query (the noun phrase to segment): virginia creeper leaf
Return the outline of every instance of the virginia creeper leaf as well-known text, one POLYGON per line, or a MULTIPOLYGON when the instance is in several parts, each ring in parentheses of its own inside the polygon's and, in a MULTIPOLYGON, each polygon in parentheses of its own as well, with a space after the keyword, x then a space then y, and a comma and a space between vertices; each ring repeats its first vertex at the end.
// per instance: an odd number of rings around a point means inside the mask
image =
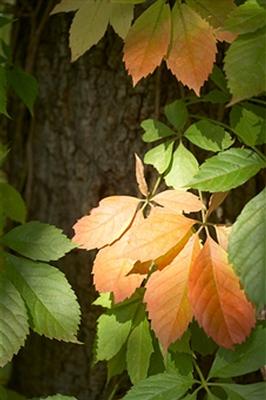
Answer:
POLYGON ((24 223, 26 216, 26 206, 24 201, 19 192, 17 191, 10 185, 8 183, 0 182, 0 204, 2 208, 5 215, 11 219, 17 222, 24 223))
POLYGON ((13 90, 26 106, 29 110, 32 115, 33 113, 33 108, 38 92, 38 85, 36 79, 32 76, 25 72, 19 68, 14 66, 7 70, 7 79, 8 83, 13 90))
POLYGON ((230 235, 228 252, 230 260, 240 278, 245 290, 252 301, 260 307, 266 304, 266 238, 265 234, 266 230, 266 188, 246 204, 246 205, 234 224, 230 235))
POLYGON ((172 11, 173 30, 172 35, 172 42, 170 51, 167 57, 167 65, 175 76, 185 85, 194 90, 198 96, 200 93, 200 89, 211 72, 215 60, 216 48, 216 42, 213 29, 208 22, 187 5, 183 3, 176 2, 172 11))
POLYGON ((0 279, 0 311, 1 315, 0 322, 0 367, 3 367, 9 361, 12 359, 13 355, 17 353, 21 346, 23 346, 26 338, 29 332, 27 311, 24 303, 18 291, 8 279, 1 270, 0 279))
POLYGON ((248 301, 243 291, 240 287, 239 281, 227 259, 227 253, 214 240, 208 237, 200 253, 193 264, 191 270, 189 284, 189 294, 192 307, 195 318, 209 336, 219 345, 226 348, 233 348, 234 344, 242 343, 246 338, 255 324, 255 315, 253 307, 248 301))
POLYGON ((266 25, 266 10, 258 4, 257 0, 249 0, 237 7, 234 11, 230 13, 229 17, 225 23, 225 29, 238 34, 243 34, 255 31, 262 27, 266 25))
POLYGON ((146 197, 148 194, 148 186, 145 178, 144 171, 144 166, 141 159, 140 159, 136 153, 135 154, 135 171, 136 179, 140 193, 144 195, 146 197))
POLYGON ((265 342, 266 336, 266 327, 258 326, 245 343, 237 346, 234 351, 219 348, 209 374, 209 377, 213 377, 228 378, 243 375, 257 370, 266 364, 265 342))
POLYGON ((165 106, 164 111, 165 114, 168 120, 176 129, 180 129, 184 126, 187 121, 188 117, 188 111, 185 103, 184 100, 177 100, 165 106))
POLYGON ((100 306, 104 308, 111 308, 112 305, 111 294, 108 292, 104 293, 101 293, 92 304, 98 306, 100 306))
POLYGON ((5 260, 10 278, 24 300, 31 316, 30 320, 32 329, 36 332, 49 338, 53 338, 75 343, 77 342, 76 336, 80 319, 80 309, 75 295, 71 287, 62 272, 48 264, 34 262, 23 258, 19 258, 12 255, 6 254, 5 260))
POLYGON ((115 241, 117 239, 124 233, 134 218, 139 201, 138 199, 130 196, 110 196, 100 201, 99 206, 93 209, 90 213, 90 215, 82 217, 73 227, 75 234, 73 241, 78 244, 80 248, 84 248, 88 250, 95 248, 100 248, 115 241))
POLYGON ((231 393, 239 395, 242 400, 260 400, 264 398, 265 397, 266 389, 266 384, 265 382, 261 382, 259 383, 251 384, 247 385, 229 384, 223 383, 222 388, 228 393, 229 397, 230 399, 231 397, 231 393))
POLYGON ((166 400, 179 400, 187 391, 193 384, 194 381, 191 375, 185 376, 180 375, 171 373, 161 373, 163 374, 158 374, 141 381, 131 388, 124 398, 124 400, 157 400, 161 399, 166 400))
POLYGON ((208 159, 200 166, 198 174, 194 176, 194 177, 186 186, 205 191, 215 192, 222 191, 227 191, 244 183, 257 173, 261 168, 265 167, 265 164, 261 158, 255 153, 249 149, 231 148, 231 149, 221 152, 214 156, 208 159))
POLYGON ((252 146, 256 145, 259 139, 262 130, 263 118, 262 118, 250 110, 246 108, 237 105, 232 108, 230 115, 230 122, 240 140, 248 146, 252 146))
POLYGON ((168 4, 165 4, 165 0, 157 0, 137 18, 126 37, 124 49, 124 59, 126 67, 133 80, 134 85, 142 78, 153 72, 157 66, 159 66, 164 56, 166 56, 170 40, 170 9, 168 4))
POLYGON ((167 126, 159 121, 152 119, 146 119, 148 120, 144 120, 141 124, 141 126, 145 131, 145 132, 142 137, 143 141, 146 142, 153 142, 161 139, 167 137, 172 136, 177 134, 171 129, 167 126))
POLYGON ((61 2, 56 5, 53 9, 51 13, 52 15, 57 13, 64 12, 69 12, 78 10, 83 4, 84 6, 84 0, 61 0, 61 2))
POLYGON ((167 141, 151 149, 145 154, 144 159, 145 164, 150 164, 154 166, 160 174, 164 173, 167 169, 168 168, 171 161, 174 142, 172 141, 167 141))
POLYGON ((192 153, 181 143, 180 143, 178 147, 173 154, 173 160, 171 165, 170 170, 165 177, 165 181, 167 185, 178 189, 185 186, 191 181, 192 177, 196 175, 198 171, 198 163, 196 159, 192 153))
POLYGON ((225 129, 211 122, 204 120, 199 121, 193 124, 185 131, 184 136, 191 142, 199 147, 209 151, 213 151, 216 152, 227 149, 229 147, 234 143, 229 133, 225 131, 225 129))
POLYGON ((212 194, 209 201, 208 208, 206 215, 206 219, 207 218, 222 204, 228 195, 228 192, 218 192, 212 194))
POLYGON ((152 200, 164 207, 168 210, 171 210, 176 212, 183 211, 186 213, 195 212, 199 211, 204 208, 204 205, 197 196, 191 193, 184 190, 173 190, 169 189, 171 190, 166 190, 154 196, 152 200))
POLYGON ((127 35, 129 30, 134 16, 134 5, 129 3, 130 4, 125 4, 113 3, 112 5, 111 3, 110 23, 117 34, 124 40, 127 35))
POLYGON ((107 366, 107 381, 109 382, 112 377, 115 376, 120 375, 125 369, 126 371, 126 345, 123 345, 118 353, 109 360, 108 359, 107 366))
POLYGON ((263 28, 258 31, 240 36, 232 43, 227 52, 224 61, 224 68, 228 82, 228 86, 230 91, 233 96, 231 104, 238 102, 244 99, 259 95, 266 90, 266 75, 265 64, 266 42, 266 28, 263 28))
POLYGON ((104 35, 109 21, 111 10, 111 5, 108 0, 88 0, 83 3, 74 16, 70 30, 70 39, 71 57, 72 61, 75 61, 83 54, 99 41, 104 35))
POLYGON ((197 323, 198 322, 194 321, 193 322, 190 329, 191 331, 191 348, 195 353, 195 351, 203 356, 206 356, 214 353, 217 349, 217 345, 204 331, 197 323))
POLYGON ((61 230, 51 225, 33 221, 14 228, 2 237, 1 241, 5 245, 24 256, 36 260, 44 261, 57 260, 73 249, 76 246, 63 234, 61 230))
POLYGON ((224 73, 217 65, 214 65, 210 78, 221 91, 228 95, 229 91, 228 93, 227 82, 224 73))
POLYGON ((192 311, 188 297, 188 281, 191 264, 199 252, 200 248, 198 237, 194 236, 189 241, 183 249, 170 264, 161 271, 153 272, 146 285, 146 291, 144 297, 144 301, 147 305, 147 309, 151 322, 151 326, 166 352, 170 344, 174 342, 182 336, 186 330, 193 317, 192 311))
POLYGON ((130 334, 127 344, 126 361, 127 359, 127 370, 132 383, 135 384, 141 380, 147 377, 148 370, 150 362, 150 358, 153 351, 152 339, 149 326, 147 319, 144 319, 134 328, 130 334))
POLYGON ((228 246, 229 236, 231 232, 232 226, 220 225, 215 225, 215 228, 218 242, 222 248, 226 251, 228 250, 228 246))

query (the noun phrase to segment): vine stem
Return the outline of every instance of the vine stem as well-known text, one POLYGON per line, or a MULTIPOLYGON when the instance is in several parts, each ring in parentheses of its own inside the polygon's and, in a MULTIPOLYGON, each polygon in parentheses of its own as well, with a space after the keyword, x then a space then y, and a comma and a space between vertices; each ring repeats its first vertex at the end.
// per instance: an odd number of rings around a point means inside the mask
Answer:
MULTIPOLYGON (((210 236, 209 230, 208 227, 209 224, 207 224, 206 219, 206 213, 204 209, 201 209, 202 223, 205 230, 208 236, 210 236)), ((204 205, 204 201, 202 193, 199 189, 198 191, 200 200, 204 205)))
MULTIPOLYGON (((233 128, 226 124, 220 121, 215 120, 204 116, 202 116, 195 114, 190 114, 191 117, 196 119, 205 120, 215 123, 215 124, 220 126, 231 131, 234 135, 238 136, 238 132, 233 128)), ((247 146, 249 147, 260 156, 260 157, 264 162, 266 165, 266 158, 265 156, 257 147, 253 146, 247 146)))
POLYGON ((160 175, 157 179, 150 195, 149 194, 149 198, 152 198, 155 194, 160 184, 162 179, 162 175, 160 175))
POLYGON ((192 359, 195 368, 198 374, 201 381, 201 387, 205 389, 208 394, 210 394, 210 391, 208 387, 208 384, 203 375, 197 363, 193 357, 193 361, 192 359))

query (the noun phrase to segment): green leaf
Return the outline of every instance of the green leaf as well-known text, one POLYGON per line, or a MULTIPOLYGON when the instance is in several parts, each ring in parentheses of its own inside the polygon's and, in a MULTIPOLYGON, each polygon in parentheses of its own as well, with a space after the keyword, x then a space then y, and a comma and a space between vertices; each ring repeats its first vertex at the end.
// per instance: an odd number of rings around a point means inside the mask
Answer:
POLYGON ((188 111, 185 102, 182 100, 177 100, 172 103, 165 106, 164 111, 165 114, 168 120, 176 129, 180 129, 184 126, 188 119, 188 111))
POLYGON ((229 133, 227 132, 221 127, 213 123, 206 120, 202 120, 193 124, 185 131, 184 136, 188 139, 194 144, 203 149, 216 152, 227 149, 229 147, 234 143, 229 133))
POLYGON ((265 167, 265 164, 261 158, 254 152, 248 149, 232 148, 207 159, 200 167, 198 173, 186 186, 204 191, 217 192, 224 192, 239 186, 243 184, 258 172, 261 168, 265 167))
POLYGON ((216 65, 214 65, 213 70, 210 76, 210 78, 215 85, 223 92, 227 95, 228 95, 227 82, 223 71, 216 65))
POLYGON ((230 122, 232 126, 243 143, 249 146, 253 146, 257 144, 262 129, 262 125, 263 119, 257 115, 253 112, 243 107, 237 105, 233 107, 230 113, 230 122))
POLYGON ((229 239, 229 245, 228 247, 229 259, 240 278, 246 292, 250 299, 260 308, 266 304, 266 239, 266 188, 246 205, 234 224, 229 239))
POLYGON ((176 340, 175 342, 170 345, 169 350, 171 352, 177 352, 186 353, 190 354, 191 352, 190 344, 191 336, 191 330, 189 329, 187 329, 180 339, 176 340))
POLYGON ((150 362, 150 358, 153 351, 152 339, 151 335, 148 321, 145 319, 134 328, 130 334, 127 345, 127 351, 126 356, 128 373, 132 383, 135 384, 141 380, 146 378, 148 371, 150 362))
POLYGON ((198 171, 198 163, 196 159, 192 153, 188 149, 187 150, 181 142, 178 147, 175 151, 173 155, 173 159, 170 171, 168 173, 165 177, 165 181, 167 185, 176 188, 184 187, 190 182, 192 178, 198 171))
POLYGON ((223 389, 227 392, 230 399, 231 399, 231 393, 240 395, 242 400, 261 400, 265 398, 266 388, 266 382, 259 382, 261 383, 256 383, 247 385, 229 384, 225 384, 225 383, 222 385, 223 389))
POLYGON ((32 115, 33 113, 33 108, 38 92, 38 85, 36 79, 19 68, 17 67, 13 67, 7 70, 7 77, 8 83, 13 90, 26 106, 29 110, 32 115))
POLYGON ((230 96, 228 93, 224 93, 224 92, 218 89, 213 89, 213 90, 209 92, 205 95, 202 98, 203 101, 212 103, 213 104, 223 104, 229 101, 230 100, 230 96))
POLYGON ((172 373, 178 372, 178 374, 180 374, 184 376, 186 376, 193 372, 193 358, 192 354, 185 353, 179 352, 175 352, 177 353, 168 353, 168 356, 170 359, 166 369, 168 373, 169 372, 174 372, 172 373))
POLYGON ((75 15, 70 29, 70 45, 72 57, 72 61, 76 60, 94 45, 103 37, 105 32, 108 25, 109 20, 111 11, 111 3, 107 0, 90 0, 85 2, 78 10, 75 15))
POLYGON ((61 2, 56 5, 53 9, 51 13, 51 15, 62 12, 70 12, 75 11, 81 7, 84 3, 84 0, 61 0, 61 2))
POLYGON ((133 322, 129 319, 124 321, 119 321, 114 314, 104 314, 99 317, 97 324, 97 344, 96 355, 97 361, 105 360, 109 360, 115 356, 123 346, 127 339, 133 322))
POLYGON ((0 367, 2 367, 12 359, 13 355, 17 353, 21 346, 23 346, 26 338, 29 332, 28 319, 25 305, 18 291, 5 275, 1 271, 0 276, 0 316, 1 314, 0 323, 0 367))
POLYGON ((146 142, 153 142, 161 139, 167 137, 172 136, 177 134, 171 129, 167 126, 159 121, 152 119, 147 119, 142 122, 141 125, 145 132, 142 137, 143 141, 146 142))
POLYGON ((160 174, 164 173, 166 171, 170 164, 172 156, 174 142, 172 141, 167 141, 153 148, 146 153, 144 157, 144 163, 146 164, 150 164, 154 166, 160 174))
POLYGON ((210 378, 216 377, 223 378, 228 378, 243 375, 257 370, 266 364, 265 342, 266 340, 266 329, 261 326, 258 326, 245 343, 236 346, 235 350, 231 350, 220 348, 217 353, 211 369, 209 373, 210 378))
POLYGON ((129 3, 130 4, 126 4, 113 3, 111 6, 110 23, 117 34, 124 40, 130 28, 134 15, 134 5, 129 3))
POLYGON ((108 361, 107 362, 107 381, 109 382, 112 377, 119 375, 125 370, 126 370, 126 347, 127 346, 123 345, 119 352, 108 361))
POLYGON ((192 385, 194 381, 191 375, 185 377, 177 374, 163 373, 161 374, 155 375, 141 381, 136 385, 131 388, 131 389, 123 399, 124 400, 177 400, 181 398, 192 385))
POLYGON ((5 253, 5 262, 10 279, 20 293, 28 308, 31 318, 31 325, 34 331, 49 338, 53 338, 70 342, 77 343, 76 335, 80 321, 80 309, 75 295, 71 287, 62 272, 48 264, 34 262, 5 253))
POLYGON ((249 34, 239 36, 236 40, 234 40, 226 54, 224 61, 224 68, 228 82, 228 86, 233 96, 231 103, 235 103, 244 99, 259 95, 266 90, 266 72, 265 65, 266 43, 266 29, 264 28, 260 30, 249 34))
POLYGON ((0 205, 3 210, 4 214, 11 219, 17 222, 24 223, 26 218, 26 205, 19 192, 17 191, 10 185, 8 183, 0 182, 0 205))
POLYGON ((0 65, 0 115, 1 113, 3 114, 7 116, 8 116, 7 108, 7 82, 6 71, 4 67, 0 65))
POLYGON ((224 30, 228 30, 235 33, 239 34, 243 34, 256 31, 266 25, 266 10, 259 5, 256 0, 249 0, 239 6, 230 14, 228 19, 225 21, 224 30))
POLYGON ((2 385, 6 385, 9 381, 11 377, 12 371, 12 363, 10 362, 11 363, 7 363, 4 367, 0 368, 0 386, 2 385))
POLYGON ((199 327, 199 325, 195 322, 194 321, 191 327, 191 346, 192 350, 197 352, 203 356, 206 356, 212 354, 216 351, 217 347, 217 345, 211 338, 207 336, 203 329, 199 327))
POLYGON ((17 227, 8 232, 2 239, 2 243, 17 252, 26 257, 36 260, 44 261, 57 260, 71 250, 76 247, 62 232, 63 231, 51 225, 33 221, 17 227))
POLYGON ((92 304, 98 306, 100 306, 104 308, 111 308, 112 306, 111 293, 109 292, 105 292, 107 293, 101 293, 97 298, 92 304))

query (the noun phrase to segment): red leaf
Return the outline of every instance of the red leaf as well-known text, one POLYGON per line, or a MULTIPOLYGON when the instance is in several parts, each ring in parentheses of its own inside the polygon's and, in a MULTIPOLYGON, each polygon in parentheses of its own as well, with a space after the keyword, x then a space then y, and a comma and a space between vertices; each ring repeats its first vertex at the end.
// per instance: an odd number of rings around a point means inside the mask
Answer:
POLYGON ((206 20, 185 4, 176 2, 172 11, 173 29, 172 45, 167 60, 167 65, 175 76, 185 85, 194 90, 197 95, 200 95, 200 89, 208 77, 212 70, 216 52, 216 41, 213 29, 206 20))
POLYGON ((190 267, 192 262, 200 251, 200 245, 197 235, 194 235, 189 241, 183 249, 172 262, 172 263, 161 271, 157 271, 152 274, 146 285, 146 290, 144 300, 147 304, 147 309, 151 323, 152 328, 166 352, 169 345, 181 337, 186 330, 193 316, 188 297, 188 282, 190 267))
POLYGON ((124 53, 124 59, 126 67, 130 75, 132 75, 134 86, 142 78, 153 72, 155 69, 161 62, 167 52, 170 40, 170 33, 171 29, 170 20, 170 10, 169 5, 165 4, 165 0, 158 0, 141 14, 137 19, 131 28, 125 40, 124 53))
POLYGON ((247 299, 243 290, 241 290, 239 280, 228 261, 227 254, 214 240, 208 237, 203 247, 191 268, 189 283, 189 295, 194 315, 198 322, 209 336, 211 336, 216 343, 225 348, 233 348, 234 344, 242 343, 250 333, 255 324, 255 315, 254 310, 251 304, 247 299))
POLYGON ((100 248, 115 241, 126 231, 133 219, 136 212, 137 207, 139 203, 139 199, 128 196, 111 196, 101 200, 99 206, 91 211, 90 215, 82 217, 73 227, 75 234, 72 240, 82 248, 89 250, 96 248, 100 248))

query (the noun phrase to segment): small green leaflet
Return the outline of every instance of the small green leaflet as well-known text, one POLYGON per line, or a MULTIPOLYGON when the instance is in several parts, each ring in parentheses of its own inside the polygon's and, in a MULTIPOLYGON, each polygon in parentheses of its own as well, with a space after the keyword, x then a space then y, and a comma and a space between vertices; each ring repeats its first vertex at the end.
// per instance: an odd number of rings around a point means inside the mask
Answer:
POLYGON ((76 335, 80 321, 80 309, 75 295, 71 287, 62 272, 48 264, 34 262, 26 259, 13 256, 9 254, 5 254, 5 262, 9 278, 20 293, 26 304, 31 316, 30 321, 34 331, 49 338, 53 338, 70 342, 77 343, 76 335))
POLYGON ((96 355, 97 361, 106 360, 111 360, 119 351, 126 341, 128 337, 132 325, 132 321, 129 319, 125 321, 120 321, 117 319, 115 314, 104 314, 99 317, 97 324, 97 342, 96 355))
POLYGON ((229 17, 225 22, 224 29, 238 34, 243 34, 256 31, 260 28, 264 27, 266 24, 266 10, 258 4, 257 0, 249 0, 239 6, 231 13, 230 13, 229 17))
POLYGON ((130 28, 134 15, 134 5, 130 3, 126 4, 113 3, 112 5, 111 3, 110 23, 117 34, 124 40, 130 28))
POLYGON ((13 355, 17 353, 21 346, 23 346, 29 331, 27 311, 24 303, 18 291, 3 273, 1 271, 0 278, 0 316, 1 314, 0 323, 0 367, 3 367, 9 361, 12 359, 13 355))
POLYGON ((266 327, 258 326, 245 343, 239 345, 233 350, 229 350, 220 348, 217 353, 211 369, 209 373, 210 378, 216 377, 223 378, 228 378, 243 375, 257 370, 266 364, 265 342, 266 340, 266 327))
POLYGON ((26 205, 19 192, 17 191, 10 185, 8 183, 0 182, 0 207, 2 208, 3 212, 6 216, 14 221, 18 222, 23 223, 25 222, 26 214, 26 205))
POLYGON ((6 106, 7 108, 7 82, 6 71, 4 67, 0 65, 0 115, 1 113, 3 114, 7 116, 8 116, 7 110, 6 106))
POLYGON ((224 74, 222 70, 216 65, 214 65, 213 70, 210 76, 211 81, 226 95, 228 95, 227 82, 224 74))
POLYGON ((36 260, 44 261, 57 260, 76 247, 62 232, 63 231, 51 225, 33 221, 17 227, 8 232, 7 234, 2 237, 1 242, 8 247, 26 257, 36 260))
POLYGON ((81 7, 84 2, 84 0, 61 0, 61 2, 56 5, 53 9, 51 13, 51 15, 62 12, 68 12, 75 11, 81 7))
POLYGON ((152 119, 147 119, 142 122, 141 125, 145 132, 142 137, 143 141, 146 142, 153 142, 161 139, 167 137, 171 136, 176 135, 176 133, 162 122, 152 119))
POLYGON ((194 321, 191 327, 191 346, 192 350, 197 352, 203 356, 206 356, 212 354, 216 351, 217 347, 217 345, 211 338, 207 336, 203 329, 194 321))
POLYGON ((19 68, 14 66, 7 70, 7 79, 8 83, 13 90, 26 106, 29 110, 32 115, 33 113, 33 108, 38 92, 38 85, 36 79, 19 68))
POLYGON ((229 133, 225 131, 225 129, 211 122, 204 120, 199 121, 193 124, 185 131, 184 136, 194 144, 203 149, 211 151, 216 152, 227 149, 229 147, 234 143, 229 133))
POLYGON ((230 96, 228 93, 224 93, 224 92, 218 89, 213 89, 201 98, 200 100, 205 102, 209 102, 213 104, 223 104, 229 101, 230 100, 230 96))
POLYGON ((192 385, 193 385, 194 381, 191 375, 185 376, 169 373, 164 373, 160 374, 154 375, 146 379, 141 381, 131 388, 130 390, 123 399, 124 400, 166 400, 178 400, 183 397, 183 396, 192 385))
POLYGON ((92 304, 98 306, 100 306, 104 308, 111 308, 112 306, 111 293, 109 292, 105 292, 107 293, 101 293, 97 298, 92 304))
POLYGON ((164 111, 165 114, 168 120, 176 129, 180 129, 184 126, 187 121, 188 117, 188 111, 185 102, 182 100, 177 100, 170 104, 165 106, 164 111))
POLYGON ((228 247, 229 259, 238 274, 246 292, 250 299, 261 309, 266 303, 266 234, 266 188, 246 205, 234 224, 229 239, 229 245, 228 247))
POLYGON ((123 345, 119 352, 113 357, 109 360, 107 362, 107 381, 109 382, 112 377, 115 376, 120 375, 125 369, 126 371, 126 345, 123 345))
POLYGON ((232 126, 243 143, 249 146, 253 146, 256 145, 261 137, 262 125, 264 120, 259 116, 250 110, 246 108, 237 105, 232 108, 230 114, 230 122, 232 126))
POLYGON ((127 370, 132 383, 135 384, 141 380, 146 378, 148 371, 150 362, 150 358, 153 351, 152 339, 149 326, 147 319, 144 319, 134 328, 130 334, 127 344, 126 361, 127 359, 127 370))
POLYGON ((203 191, 216 192, 224 192, 239 186, 244 183, 257 173, 260 169, 265 167, 264 161, 254 152, 252 150, 236 148, 231 148, 231 149, 221 152, 214 156, 208 159, 200 166, 198 174, 194 176, 193 180, 189 182, 186 186, 191 188, 195 188, 203 191))
POLYGON ((231 103, 232 104, 251 97, 259 95, 266 90, 266 72, 265 65, 266 43, 266 28, 263 28, 258 31, 244 35, 240 35, 236 40, 234 40, 226 54, 224 61, 224 68, 228 82, 228 86, 233 96, 231 103))
POLYGON ((144 157, 144 163, 146 164, 150 164, 154 166, 160 174, 164 173, 166 171, 170 164, 172 157, 173 148, 174 142, 172 141, 167 141, 153 148, 146 153, 144 157))
POLYGON ((187 150, 181 142, 178 147, 175 151, 173 155, 173 159, 171 167, 169 172, 165 177, 165 181, 167 185, 176 188, 180 188, 186 186, 191 181, 192 177, 196 175, 198 171, 198 163, 196 159, 192 153, 188 149, 187 150))
POLYGON ((222 384, 223 389, 228 393, 230 399, 231 397, 231 393, 239 395, 241 400, 261 400, 265 398, 266 388, 266 382, 261 382, 259 383, 251 384, 247 385, 229 384, 223 383, 225 384, 222 384))

